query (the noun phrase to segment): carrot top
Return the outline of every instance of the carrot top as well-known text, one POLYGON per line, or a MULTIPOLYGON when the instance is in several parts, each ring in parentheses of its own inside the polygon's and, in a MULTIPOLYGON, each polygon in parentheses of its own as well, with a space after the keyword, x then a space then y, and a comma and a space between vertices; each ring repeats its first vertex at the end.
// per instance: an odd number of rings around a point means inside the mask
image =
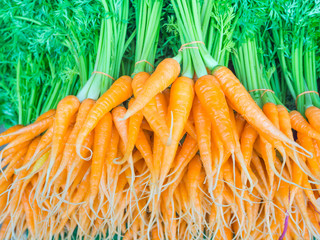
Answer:
POLYGON ((133 75, 142 71, 150 73, 155 69, 154 64, 158 41, 159 37, 161 12, 162 12, 163 0, 146 1, 142 0, 138 0, 135 5, 136 21, 136 28, 137 34, 136 38, 135 55, 135 65, 133 75))
POLYGON ((77 97, 82 101, 87 98, 91 98, 95 100, 109 88, 115 79, 118 79, 120 70, 121 61, 125 51, 135 34, 134 32, 126 39, 128 21, 129 5, 129 0, 120 1, 112 0, 111 1, 101 0, 105 10, 105 18, 102 19, 100 33, 97 55, 93 71, 90 78, 78 93, 77 97))
POLYGON ((210 20, 210 16, 213 6, 213 2, 208 0, 200 2, 200 1, 175 0, 171 0, 177 18, 178 26, 178 30, 180 34, 181 44, 182 44, 178 54, 174 59, 181 63, 182 63, 182 75, 190 78, 193 78, 195 72, 198 78, 207 74, 207 69, 211 70, 219 64, 210 54, 205 45, 205 35, 202 28, 206 29, 210 20))

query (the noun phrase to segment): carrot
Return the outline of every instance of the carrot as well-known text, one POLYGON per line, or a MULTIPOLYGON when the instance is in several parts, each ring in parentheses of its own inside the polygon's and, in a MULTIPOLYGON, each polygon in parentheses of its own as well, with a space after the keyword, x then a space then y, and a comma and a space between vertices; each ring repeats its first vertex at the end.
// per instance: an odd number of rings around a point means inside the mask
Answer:
POLYGON ((265 114, 275 126, 279 129, 280 129, 279 119, 278 110, 277 106, 274 104, 270 102, 267 103, 263 105, 263 111, 265 114))
POLYGON ((213 190, 213 181, 214 183, 213 176, 212 160, 211 145, 211 123, 209 118, 197 97, 194 98, 194 99, 192 111, 193 111, 193 116, 195 123, 196 132, 199 149, 201 158, 208 180, 210 192, 213 190))
MULTIPOLYGON (((157 135, 161 137, 163 144, 167 144, 169 139, 169 129, 166 123, 165 118, 161 115, 165 113, 162 113, 159 117, 158 108, 162 107, 162 112, 164 111, 164 106, 160 106, 165 103, 159 101, 158 99, 158 102, 156 97, 154 97, 145 105, 141 111, 144 116, 149 124, 151 128, 157 135)), ((141 73, 136 74, 132 82, 132 86, 135 97, 137 98, 137 96, 141 94, 146 81, 150 76, 149 74, 144 72, 139 72, 141 73)))
POLYGON ((24 141, 24 139, 28 139, 29 140, 45 131, 46 130, 52 125, 54 119, 53 117, 49 117, 37 122, 36 122, 27 126, 20 128, 13 132, 6 135, 0 136, 1 141, 4 141, 3 144, 9 143, 8 141, 7 143, 8 137, 15 135, 20 135, 12 141, 11 141, 9 145, 6 146, 6 148, 10 148, 11 147, 7 147, 11 144, 13 146, 17 145, 24 141))
POLYGON ((1 168, 3 168, 11 162, 12 156, 22 149, 26 147, 30 144, 30 141, 28 141, 16 146, 11 148, 7 150, 2 151, 1 153, 3 154, 2 156, 3 158, 1 162, 1 168))
POLYGON ((228 106, 223 93, 217 81, 214 76, 209 75, 205 75, 198 79, 195 85, 195 90, 199 99, 201 103, 204 108, 223 143, 224 147, 228 149, 232 154, 235 154, 244 172, 253 187, 253 181, 247 168, 244 161, 239 144, 236 140, 233 129, 228 106))
MULTIPOLYGON (((303 150, 299 144, 290 139, 278 129, 272 123, 263 113, 259 107, 254 101, 244 87, 231 71, 227 67, 219 66, 213 70, 213 74, 219 82, 222 89, 224 93, 230 101, 236 108, 235 110, 245 118, 249 124, 251 124, 259 133, 264 135, 265 137, 269 136, 275 139, 282 141, 286 144, 288 144, 303 150)), ((309 155, 309 153, 306 154, 309 155)))
POLYGON ((50 127, 53 121, 53 118, 51 117, 46 119, 45 119, 36 123, 29 125, 14 132, 11 134, 19 134, 16 132, 19 132, 25 129, 27 129, 28 130, 24 131, 12 141, 5 147, 3 151, 14 147, 27 141, 31 140, 46 130, 50 127))
POLYGON ((55 115, 56 111, 55 109, 51 109, 49 110, 38 117, 35 122, 38 122, 42 120, 50 117, 55 115))
POLYGON ((307 135, 308 137, 313 138, 319 141, 320 141, 320 133, 317 132, 304 118, 298 111, 291 111, 290 113, 290 117, 292 128, 296 130, 298 132, 300 132, 307 135))
POLYGON ((242 133, 240 141, 241 141, 241 148, 244 158, 244 160, 247 166, 251 165, 250 164, 254 144, 258 136, 258 135, 257 131, 249 124, 247 122, 242 133))
POLYGON ((62 151, 64 147, 62 143, 69 126, 71 120, 77 112, 80 105, 79 99, 71 95, 66 97, 60 101, 57 107, 57 111, 55 116, 53 134, 52 140, 51 153, 48 169, 47 168, 46 183, 44 188, 45 190, 48 183, 49 178, 57 157, 62 151))
POLYGON ((199 195, 201 191, 199 189, 204 180, 204 174, 201 174, 202 170, 202 164, 199 155, 196 155, 190 162, 188 166, 187 177, 188 189, 188 193, 191 205, 191 210, 193 211, 192 215, 197 219, 194 219, 194 220, 198 226, 199 230, 201 230, 201 225, 203 215, 202 211, 201 202, 199 199, 199 195))
POLYGON ((140 94, 137 96, 135 101, 131 107, 130 107, 125 115, 124 119, 128 118, 140 110, 153 98, 160 92, 164 90, 172 84, 176 79, 180 73, 180 67, 179 63, 175 60, 171 58, 167 58, 160 62, 160 63, 155 70, 153 74, 149 77, 145 83, 144 87, 140 94))
POLYGON ((90 180, 90 196, 89 200, 91 204, 95 201, 94 200, 98 193, 100 180, 102 172, 102 168, 106 155, 107 145, 110 141, 112 125, 112 117, 110 113, 106 113, 103 118, 101 118, 95 128, 94 133, 93 153, 92 160, 90 180))
POLYGON ((310 124, 315 130, 320 131, 319 128, 320 130, 320 109, 316 107, 312 106, 306 109, 305 114, 310 124))
POLYGON ((23 125, 17 125, 13 126, 8 129, 0 134, 0 146, 4 145, 10 142, 16 138, 18 136, 16 135, 9 135, 12 133, 16 132, 18 130, 23 128, 23 125))
POLYGON ((121 106, 118 106, 112 110, 112 115, 114 124, 120 136, 120 138, 124 144, 125 149, 126 147, 126 145, 128 141, 128 136, 129 120, 121 120, 125 114, 126 112, 126 108, 121 106))
POLYGON ((199 138, 197 136, 196 130, 194 124, 190 121, 192 120, 188 119, 185 126, 185 130, 189 135, 195 139, 199 138))
POLYGON ((182 174, 182 172, 186 167, 198 151, 198 145, 196 140, 194 139, 189 135, 187 135, 184 141, 181 149, 177 155, 176 155, 174 168, 172 172, 175 174, 172 176, 173 180, 168 181, 170 182, 175 182, 178 177, 182 174))
MULTIPOLYGON (((130 117, 129 121, 128 134, 128 139, 126 145, 126 150, 123 157, 121 161, 121 163, 123 163, 129 159, 130 154, 132 154, 136 141, 137 140, 140 128, 143 118, 142 112, 137 112, 137 113, 130 117)), ((129 103, 129 106, 133 103, 134 99, 132 98, 129 103)))
MULTIPOLYGON (((60 175, 62 171, 64 171, 68 163, 69 163, 76 157, 75 146, 74 144, 76 140, 78 134, 83 125, 83 124, 88 113, 95 103, 95 101, 91 99, 85 99, 80 105, 79 110, 77 114, 76 122, 68 138, 66 145, 62 154, 62 158, 61 163, 55 175, 52 179, 53 182, 59 175, 60 175)), ((52 136, 48 136, 48 140, 52 138, 52 136)), ((44 144, 48 141, 44 139, 44 144)), ((50 135, 54 134, 53 133, 53 129, 52 128, 52 132, 50 135)), ((48 131, 47 131, 45 135, 42 137, 44 138, 48 131)), ((43 140, 42 138, 41 141, 43 140)))
POLYGON ((28 147, 28 146, 19 151, 15 154, 13 156, 9 164, 4 171, 0 178, 0 185, 4 183, 3 182, 10 178, 14 173, 16 168, 19 168, 23 163, 23 158, 26 153, 27 153, 28 147))
POLYGON ((280 129, 289 139, 294 140, 292 132, 290 117, 288 110, 282 105, 277 105, 278 112, 279 118, 279 125, 280 129))
POLYGON ((184 127, 190 113, 193 101, 194 94, 193 83, 192 79, 185 77, 180 77, 172 84, 170 101, 168 109, 167 122, 172 124, 172 143, 170 146, 166 146, 164 151, 163 158, 161 163, 161 167, 159 185, 159 190, 161 190, 162 185, 170 169, 175 156, 180 139, 184 129, 184 127))
MULTIPOLYGON (((73 195, 71 198, 71 202, 75 203, 79 203, 84 199, 85 195, 88 191, 86 190, 89 188, 90 182, 89 172, 87 172, 87 173, 84 177, 77 190, 73 195)), ((62 215, 61 220, 56 228, 54 232, 56 233, 60 233, 62 229, 63 229, 69 218, 68 217, 75 211, 76 207, 76 205, 70 205, 67 210, 67 211, 62 212, 62 215)))
POLYGON ((147 122, 145 118, 144 118, 141 123, 141 127, 143 130, 152 131, 154 130, 150 127, 150 126, 148 122, 147 122))
POLYGON ((120 104, 129 98, 132 94, 131 82, 131 78, 127 76, 122 76, 112 84, 112 85, 97 101, 94 105, 89 112, 84 124, 79 133, 76 142, 76 151, 79 156, 80 150, 83 143, 86 137, 94 128, 102 117, 113 108, 120 104))
POLYGON ((151 173, 153 173, 153 156, 151 146, 146 136, 144 131, 140 129, 136 142, 136 146, 139 151, 144 159, 151 173))
POLYGON ((29 193, 31 192, 26 191, 28 192, 24 192, 24 194, 22 196, 22 200, 24 211, 26 215, 26 219, 27 225, 32 237, 35 237, 35 226, 33 210, 30 205, 27 193, 31 194, 29 193))
POLYGON ((166 119, 168 103, 166 99, 166 98, 163 93, 158 93, 155 97, 156 104, 158 112, 158 113, 164 121, 166 119))
MULTIPOLYGON (((240 137, 243 131, 246 124, 246 121, 240 114, 236 113, 235 115, 236 127, 237 131, 237 135, 240 137)), ((230 109, 230 106, 229 107, 230 109)))
POLYGON ((317 157, 316 150, 315 150, 312 138, 311 138, 300 132, 298 132, 297 135, 300 143, 302 147, 303 147, 313 154, 313 157, 307 159, 307 163, 312 173, 320 179, 320 172, 319 159, 317 159, 317 157))
POLYGON ((161 168, 161 162, 163 154, 164 148, 165 147, 162 143, 160 138, 158 135, 154 135, 153 144, 153 154, 152 152, 153 158, 153 164, 152 162, 154 172, 153 173, 153 174, 156 180, 157 178, 158 180, 160 172, 161 168))

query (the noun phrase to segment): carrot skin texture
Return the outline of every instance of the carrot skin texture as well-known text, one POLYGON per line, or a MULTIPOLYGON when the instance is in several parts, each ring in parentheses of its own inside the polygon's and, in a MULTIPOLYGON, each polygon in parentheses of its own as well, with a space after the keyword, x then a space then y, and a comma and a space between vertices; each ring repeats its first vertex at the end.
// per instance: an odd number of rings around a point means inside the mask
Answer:
MULTIPOLYGON (((150 100, 141 110, 142 114, 143 114, 149 124, 151 128, 157 135, 161 137, 163 144, 167 144, 169 136, 169 129, 166 123, 165 119, 166 113, 163 105, 168 103, 164 103, 165 96, 162 97, 158 96, 162 93, 160 93, 150 100), (161 109, 159 114, 157 110, 161 109)), ((132 82, 132 86, 135 97, 136 97, 142 93, 144 85, 150 76, 150 74, 143 72, 139 72, 141 73, 136 74, 132 82)), ((129 108, 134 104, 134 100, 130 105, 129 108)))
POLYGON ((170 169, 176 153, 181 136, 184 130, 185 125, 191 110, 192 105, 194 96, 194 84, 192 79, 185 77, 179 77, 174 83, 171 88, 170 101, 168 109, 167 120, 168 125, 173 124, 172 129, 172 142, 170 146, 166 146, 164 151, 160 174, 160 182, 159 186, 163 186, 162 185, 170 169), (171 122, 171 118, 173 118, 172 123, 171 122))
POLYGON ((136 95, 136 100, 133 104, 128 110, 125 116, 126 119, 143 108, 147 103, 159 93, 161 92, 171 85, 180 73, 180 64, 175 60, 171 58, 167 58, 160 62, 154 72, 147 80, 141 93, 137 97, 136 95))
POLYGON ((318 140, 319 142, 320 140, 320 133, 315 130, 305 119, 299 112, 294 110, 290 112, 290 116, 292 128, 296 130, 298 132, 300 132, 307 135, 307 136, 318 140))
POLYGON ((283 141, 294 146, 300 147, 298 144, 291 140, 276 127, 272 123, 265 115, 246 90, 245 88, 231 71, 231 70, 225 67, 219 66, 213 70, 213 75, 217 78, 224 93, 228 99, 236 108, 235 110, 239 113, 261 134, 283 141))
POLYGON ((99 190, 99 185, 102 172, 102 167, 106 156, 107 146, 110 140, 111 135, 112 123, 112 117, 110 113, 106 113, 102 119, 101 118, 94 130, 94 137, 93 152, 91 169, 90 182, 90 192, 91 190, 90 198, 90 202, 93 202, 99 190))

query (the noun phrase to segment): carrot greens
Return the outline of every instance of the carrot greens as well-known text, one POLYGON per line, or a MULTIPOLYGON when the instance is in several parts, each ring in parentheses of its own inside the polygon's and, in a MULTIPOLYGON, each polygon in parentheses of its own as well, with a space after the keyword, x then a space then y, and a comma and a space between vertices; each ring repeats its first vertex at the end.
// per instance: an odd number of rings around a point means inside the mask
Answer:
POLYGON ((90 0, 78 1, 35 1, 27 0, 22 2, 5 0, 0 11, 0 32, 3 37, 0 40, 0 77, 1 81, 0 94, 5 102, 1 102, 0 115, 0 125, 4 124, 8 127, 16 123, 27 124, 33 121, 42 113, 57 106, 58 102, 67 95, 76 93, 78 89, 87 81, 89 74, 92 69, 92 61, 95 54, 96 34, 100 21, 101 3, 90 0))
POLYGON ((283 75, 291 95, 296 103, 297 110, 304 115, 305 109, 313 105, 320 108, 320 100, 319 95, 311 91, 318 91, 316 68, 316 53, 318 46, 316 46, 316 40, 319 34, 320 14, 320 4, 316 1, 295 1, 278 1, 274 3, 271 15, 272 26, 270 30, 283 75), (305 92, 310 91, 309 94, 305 92))
POLYGON ((266 46, 271 42, 267 38, 267 28, 266 24, 268 21, 267 5, 263 5, 256 1, 251 2, 247 1, 242 1, 242 6, 239 12, 240 16, 236 27, 233 40, 235 44, 232 56, 232 61, 236 75, 249 92, 252 97, 261 108, 265 103, 270 102, 277 104, 282 104, 278 97, 279 91, 279 80, 277 77, 272 60, 271 52, 267 52, 268 47, 266 46))
POLYGON ((97 54, 92 74, 85 85, 81 89, 77 95, 81 102, 82 101, 87 98, 97 99, 100 95, 104 93, 119 76, 120 71, 121 61, 125 51, 135 34, 135 32, 132 33, 126 41, 129 10, 129 1, 125 0, 120 3, 115 0, 113 1, 101 0, 105 11, 105 14, 102 19, 97 54))

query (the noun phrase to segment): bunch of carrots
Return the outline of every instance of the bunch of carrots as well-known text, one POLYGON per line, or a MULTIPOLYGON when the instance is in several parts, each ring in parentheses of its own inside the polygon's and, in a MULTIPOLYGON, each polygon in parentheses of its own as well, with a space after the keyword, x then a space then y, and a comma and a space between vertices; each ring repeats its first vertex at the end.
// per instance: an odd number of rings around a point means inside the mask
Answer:
MULTIPOLYGON (((289 111, 284 105, 271 100, 260 106, 230 69, 219 64, 211 55, 206 46, 202 32, 209 24, 210 14, 199 9, 213 9, 213 1, 172 0, 182 45, 177 56, 163 59, 154 70, 155 47, 159 34, 162 0, 147 4, 141 0, 138 5, 137 24, 143 28, 137 30, 137 37, 142 44, 137 44, 136 64, 131 76, 121 76, 107 88, 111 76, 96 69, 94 75, 78 96, 69 95, 61 100, 55 110, 50 110, 39 116, 35 122, 27 126, 17 125, 0 134, 0 146, 4 146, 0 153, 1 164, 0 187, 0 239, 91 239, 97 237, 109 239, 275 239, 305 239, 320 238, 320 137, 320 109, 313 105, 305 109, 305 117, 299 111, 289 111), (149 34, 142 29, 155 29, 153 34, 149 34), (104 92, 101 87, 95 90, 96 85, 108 89, 104 92), (151 14, 143 15, 144 11, 151 14)), ((104 32, 112 25, 108 23, 112 17, 104 22, 104 32)), ((103 66, 102 58, 97 57, 96 66, 103 66)), ((124 39, 120 37, 121 41, 120 46, 124 46, 124 39)), ((106 49, 100 41, 101 51, 106 49)), ((225 62, 228 56, 223 56, 225 62)))

